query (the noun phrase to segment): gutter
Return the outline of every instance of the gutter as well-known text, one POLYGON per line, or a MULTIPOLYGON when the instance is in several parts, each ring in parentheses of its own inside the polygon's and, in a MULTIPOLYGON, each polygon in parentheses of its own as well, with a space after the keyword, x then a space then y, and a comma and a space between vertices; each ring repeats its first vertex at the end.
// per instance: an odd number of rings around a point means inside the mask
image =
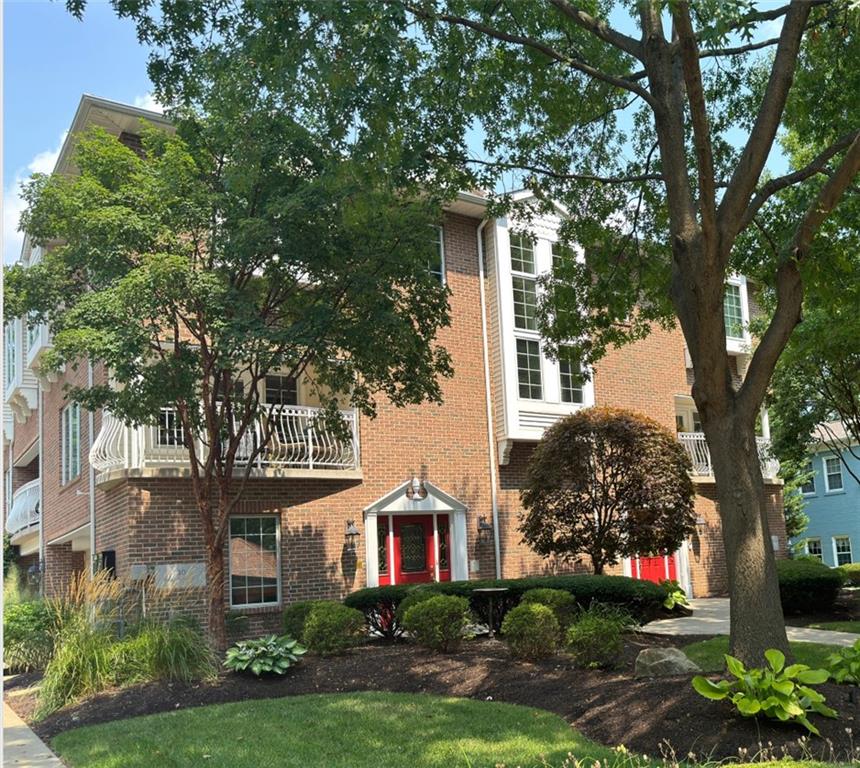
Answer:
POLYGON ((489 466, 491 485, 491 506, 492 510, 495 570, 496 579, 501 579, 500 543, 497 492, 497 476, 491 393, 491 379, 490 374, 485 286, 484 252, 482 236, 484 228, 488 222, 485 218, 477 229, 477 240, 482 336, 483 357, 485 380, 485 390, 487 425, 489 466))

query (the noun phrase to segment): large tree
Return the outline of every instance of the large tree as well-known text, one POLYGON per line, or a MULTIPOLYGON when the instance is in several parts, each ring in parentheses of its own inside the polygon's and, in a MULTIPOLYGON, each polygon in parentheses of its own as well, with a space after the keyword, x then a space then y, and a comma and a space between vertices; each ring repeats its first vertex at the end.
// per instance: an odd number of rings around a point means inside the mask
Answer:
MULTIPOLYGON (((324 427, 349 442, 338 409, 349 404, 373 416, 377 394, 398 405, 441 399, 438 377, 450 374, 449 355, 434 341, 438 328, 448 322, 446 291, 428 267, 437 255, 432 228, 442 209, 431 196, 409 196, 408 179, 370 175, 364 162, 333 149, 289 116, 225 101, 235 106, 179 118, 175 135, 142 125, 142 151, 137 153, 100 128, 76 137, 73 175, 35 176, 26 187, 22 226, 34 243, 50 246, 36 266, 11 268, 6 274, 6 315, 49 324, 54 336, 50 367, 76 366, 85 359, 105 369, 107 375, 90 387, 70 387, 68 396, 91 409, 105 408, 128 425, 157 424, 162 407, 170 407, 177 418, 161 426, 181 435, 205 541, 210 635, 218 646, 225 643, 225 546, 230 514, 246 490, 253 470, 273 443, 303 439, 294 432, 323 425, 292 423, 283 406, 266 406, 262 397, 268 373, 307 378, 323 406, 324 427)), ((245 93, 249 101, 266 98, 258 91, 245 93)))
MULTIPOLYGON (((730 590, 732 654, 758 664, 766 647, 787 648, 754 426, 778 359, 800 317, 804 281, 827 270, 807 269, 815 234, 844 197, 860 167, 857 99, 856 12, 848 2, 795 1, 762 9, 749 0, 673 2, 417 0, 244 3, 222 0, 191 4, 165 0, 113 0, 119 14, 135 19, 141 39, 154 46, 150 68, 159 96, 168 102, 201 103, 213 97, 225 70, 264 88, 276 108, 296 108, 340 147, 360 143, 369 153, 401 151, 400 161, 434 191, 470 183, 500 190, 512 179, 524 181, 544 204, 561 203, 569 213, 561 235, 584 248, 586 259, 571 262, 548 282, 543 329, 551 344, 574 339, 584 361, 593 363, 609 346, 641 337, 656 323, 680 322, 695 372, 694 396, 709 446, 716 478, 730 590), (723 317, 725 277, 752 262, 775 293, 774 312, 753 353, 742 386, 733 385, 723 317), (790 119, 805 125, 818 148, 803 164, 776 175, 766 170, 779 131, 790 119), (783 211, 787 223, 773 249, 751 252, 749 234, 790 187, 804 190, 783 211), (483 139, 479 153, 468 150, 469 137, 483 139)), ((499 192, 496 212, 514 208, 512 196, 499 192)), ((71 11, 81 14, 84 0, 69 0, 71 11)))

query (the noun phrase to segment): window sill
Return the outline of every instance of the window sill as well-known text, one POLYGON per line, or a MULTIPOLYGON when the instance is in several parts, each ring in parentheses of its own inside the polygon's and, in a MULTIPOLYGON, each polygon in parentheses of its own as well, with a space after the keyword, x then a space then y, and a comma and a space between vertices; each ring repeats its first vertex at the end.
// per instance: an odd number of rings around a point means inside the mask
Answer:
POLYGON ((283 607, 281 603, 275 604, 259 605, 237 606, 230 605, 229 611, 234 611, 248 616, 274 613, 278 613, 282 611, 283 607))
POLYGON ((829 491, 825 491, 825 495, 828 496, 832 496, 845 494, 846 492, 843 488, 838 490, 829 491))

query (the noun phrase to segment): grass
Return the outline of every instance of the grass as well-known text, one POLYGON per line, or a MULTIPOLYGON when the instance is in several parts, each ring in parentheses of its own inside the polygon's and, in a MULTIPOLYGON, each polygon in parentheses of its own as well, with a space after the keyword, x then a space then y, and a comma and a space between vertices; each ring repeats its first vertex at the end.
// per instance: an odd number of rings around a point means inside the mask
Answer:
POLYGON ((614 751, 586 740, 561 718, 549 712, 508 704, 431 696, 367 692, 335 695, 316 695, 238 702, 183 710, 76 729, 56 736, 51 745, 72 768, 197 768, 257 768, 270 765, 285 768, 490 768, 499 764, 529 768, 546 765, 560 766, 571 752, 581 759, 608 762, 614 751))
MULTIPOLYGON (((720 636, 693 643, 682 648, 686 655, 706 672, 720 672, 725 669, 724 654, 728 653, 729 641, 727 636, 720 636)), ((811 667, 818 668, 825 666, 825 659, 838 648, 835 646, 817 643, 801 642, 789 642, 796 662, 806 664, 811 667)))
POLYGON ((849 620, 847 621, 835 621, 815 623, 809 625, 810 628, 828 630, 851 633, 860 634, 860 620, 849 620))

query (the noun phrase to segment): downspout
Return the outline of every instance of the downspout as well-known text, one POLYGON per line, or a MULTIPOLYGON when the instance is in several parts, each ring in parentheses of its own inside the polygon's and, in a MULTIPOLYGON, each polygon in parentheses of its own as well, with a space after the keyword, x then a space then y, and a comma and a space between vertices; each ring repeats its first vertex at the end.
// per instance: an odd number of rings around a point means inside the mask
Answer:
POLYGON ((487 425, 489 465, 491 485, 491 503, 493 526, 494 552, 495 562, 495 575, 497 579, 501 578, 500 543, 497 492, 497 476, 495 442, 493 423, 491 392, 491 378, 490 374, 485 284, 484 250, 482 236, 484 228, 488 222, 485 218, 477 228, 477 239, 482 337, 487 425))
MULTIPOLYGON (((90 560, 89 569, 91 576, 95 576, 96 540, 96 514, 95 491, 95 470, 88 456, 89 496, 90 538, 90 560)), ((91 450, 95 439, 95 414, 93 410, 89 410, 88 417, 88 424, 89 446, 91 450)), ((94 372, 91 360, 88 360, 88 388, 91 389, 94 385, 94 372)))
MULTIPOLYGON (((38 565, 39 587, 40 594, 44 595, 46 559, 44 536, 44 518, 45 514, 44 505, 44 449, 45 445, 43 432, 44 422, 43 416, 44 412, 44 394, 41 379, 37 383, 38 425, 39 455, 38 459, 39 477, 39 537, 38 541, 39 561, 38 565)), ((11 459, 11 445, 10 447, 10 461, 11 459)))

